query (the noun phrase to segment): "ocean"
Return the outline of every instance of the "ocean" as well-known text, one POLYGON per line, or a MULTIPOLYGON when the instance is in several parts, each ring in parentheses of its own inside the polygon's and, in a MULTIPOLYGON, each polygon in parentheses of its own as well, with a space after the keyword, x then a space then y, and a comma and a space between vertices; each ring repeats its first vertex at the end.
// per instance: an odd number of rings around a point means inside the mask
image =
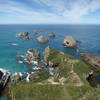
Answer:
POLYGON ((77 50, 79 50, 82 52, 87 52, 91 53, 95 55, 100 55, 100 25, 0 25, 0 68, 6 69, 7 70, 12 73, 17 72, 26 72, 30 70, 31 70, 31 68, 25 64, 20 64, 16 61, 18 60, 16 56, 18 54, 26 55, 25 54, 27 49, 32 48, 33 48, 41 52, 41 56, 43 59, 43 52, 45 48, 49 45, 50 46, 54 49, 60 50, 65 53, 68 54, 69 54, 81 60, 80 56, 77 54, 77 50), (77 48, 73 49, 64 47, 62 44, 64 39, 66 35, 68 35, 72 36, 75 40, 79 40, 82 42, 78 44, 77 48), (22 38, 17 38, 16 35, 20 32, 24 32, 26 31, 30 33, 30 35, 29 35, 31 39, 29 40, 25 40, 22 38), (43 44, 38 43, 36 39, 41 35, 42 35, 51 40, 47 43, 43 44), (47 35, 51 32, 54 32, 56 36, 57 37, 51 38, 47 35), (38 33, 37 35, 34 35, 33 32, 34 29, 36 29, 38 33), (39 33, 39 30, 43 30, 46 32, 44 33, 39 33))

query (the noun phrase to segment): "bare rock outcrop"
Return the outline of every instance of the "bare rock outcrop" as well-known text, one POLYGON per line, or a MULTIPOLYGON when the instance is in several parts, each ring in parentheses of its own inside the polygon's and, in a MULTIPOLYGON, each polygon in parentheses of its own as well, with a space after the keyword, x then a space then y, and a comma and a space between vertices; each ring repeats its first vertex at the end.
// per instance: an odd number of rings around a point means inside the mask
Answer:
POLYGON ((21 32, 17 34, 17 37, 23 37, 25 41, 26 40, 29 40, 29 33, 27 32, 21 33, 21 32))
POLYGON ((4 89, 8 82, 10 78, 10 73, 5 70, 0 68, 0 93, 2 89, 4 89))
POLYGON ((17 72, 13 74, 12 78, 12 82, 17 82, 21 81, 22 76, 21 72, 17 72))
POLYGON ((93 68, 93 70, 100 71, 100 56, 95 56, 91 54, 87 53, 80 53, 80 55, 82 58, 87 64, 91 65, 91 68, 93 68))
POLYGON ((24 32, 23 34, 24 36, 28 36, 30 34, 28 32, 24 32))
POLYGON ((25 62, 30 65, 38 65, 40 61, 40 52, 33 49, 29 49, 28 51, 27 49, 25 62))
POLYGON ((44 54, 44 61, 47 62, 47 59, 50 54, 51 50, 51 47, 49 45, 46 49, 45 47, 44 54))
POLYGON ((29 36, 25 36, 24 39, 25 40, 29 40, 29 36))
POLYGON ((64 44, 63 42, 64 46, 71 48, 75 48, 77 44, 75 40, 70 36, 66 36, 64 40, 64 44))
POLYGON ((41 36, 37 38, 37 41, 40 43, 45 43, 49 42, 49 40, 43 36, 41 36))

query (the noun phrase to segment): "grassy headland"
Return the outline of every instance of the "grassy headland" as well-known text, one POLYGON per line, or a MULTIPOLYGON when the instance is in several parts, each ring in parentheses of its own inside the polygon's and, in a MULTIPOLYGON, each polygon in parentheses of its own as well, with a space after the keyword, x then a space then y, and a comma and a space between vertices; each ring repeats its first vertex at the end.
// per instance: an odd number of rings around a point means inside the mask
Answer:
MULTIPOLYGON (((53 77, 55 80, 54 81, 59 83, 58 85, 47 83, 47 78, 45 81, 41 79, 38 84, 38 80, 37 83, 34 83, 34 81, 29 83, 22 83, 20 82, 16 84, 11 85, 11 90, 13 95, 16 99, 17 100, 100 100, 100 88, 92 88, 86 80, 86 77, 91 70, 89 69, 88 65, 81 61, 80 61, 69 55, 67 55, 62 52, 56 50, 50 49, 47 50, 49 51, 45 53, 44 58, 48 61, 52 62, 54 64, 59 63, 57 67, 59 70, 59 76, 57 77, 53 76, 53 77), (61 81, 60 81, 61 79, 65 79, 61 81), (63 84, 63 85, 61 84, 62 82, 63 84)), ((50 78, 49 76, 48 78, 50 78)))

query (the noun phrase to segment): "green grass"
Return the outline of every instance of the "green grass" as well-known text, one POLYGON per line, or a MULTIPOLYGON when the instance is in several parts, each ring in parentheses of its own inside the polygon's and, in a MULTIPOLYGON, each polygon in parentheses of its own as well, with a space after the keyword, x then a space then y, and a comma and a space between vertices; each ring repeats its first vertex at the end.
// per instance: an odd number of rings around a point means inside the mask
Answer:
POLYGON ((11 87, 12 92, 13 96, 17 99, 15 100, 61 100, 63 94, 62 93, 63 86, 57 85, 48 85, 50 84, 46 85, 41 85, 30 83, 26 84, 28 83, 19 83, 16 85, 13 84, 11 87))
MULTIPOLYGON (((86 80, 86 76, 88 75, 91 70, 89 69, 88 65, 81 61, 75 62, 71 62, 71 60, 76 60, 75 58, 69 55, 63 54, 60 52, 56 50, 51 50, 50 54, 47 58, 47 61, 51 61, 53 63, 61 63, 58 65, 60 76, 60 77, 64 77, 67 78, 69 74, 69 72, 73 70, 79 77, 83 84, 82 86, 74 86, 74 85, 69 82, 71 82, 70 79, 66 81, 66 82, 64 86, 58 85, 49 85, 51 84, 45 85, 41 85, 34 83, 36 84, 31 83, 25 84, 27 83, 18 83, 15 85, 14 83, 11 87, 11 89, 13 94, 16 99, 17 100, 64 100, 62 99, 63 93, 63 88, 66 87, 66 89, 72 98, 72 100, 100 100, 100 96, 99 98, 100 92, 100 88, 98 89, 92 88, 86 80), (95 97, 95 92, 97 93, 96 95, 98 99, 93 99, 94 95, 95 97), (85 98, 85 99, 82 98, 86 97, 85 98), (72 66, 73 64, 73 68, 72 66)), ((40 82, 49 78, 49 74, 46 72, 41 72, 38 79, 34 79, 33 82, 40 82)), ((59 77, 54 79, 56 80, 54 81, 58 81, 59 77)))
MULTIPOLYGON (((81 61, 78 62, 74 64, 74 69, 73 69, 75 73, 77 73, 83 83, 83 86, 78 86, 80 87, 74 86, 70 86, 72 85, 67 86, 67 90, 71 96, 73 100, 79 100, 79 99, 84 97, 85 95, 86 99, 87 100, 95 100, 90 98, 92 98, 94 93, 95 93, 94 88, 91 87, 86 80, 86 76, 88 75, 91 70, 89 69, 88 65, 81 61)), ((97 93, 99 92, 97 91, 96 91, 97 93)))
POLYGON ((61 62, 62 58, 67 57, 65 58, 73 59, 71 60, 76 59, 72 56, 68 55, 64 54, 64 55, 60 53, 62 52, 55 50, 51 49, 50 54, 47 58, 47 61, 50 61, 54 63, 58 63, 61 62))
MULTIPOLYGON (((79 99, 84 97, 85 95, 87 100, 91 100, 91 95, 92 97, 94 93, 94 89, 90 86, 86 80, 86 76, 88 75, 91 70, 89 69, 88 65, 81 61, 80 61, 78 62, 73 63, 73 70, 79 77, 83 83, 83 85, 81 86, 72 86, 74 85, 70 84, 70 80, 67 80, 66 85, 66 89, 71 96, 72 98, 72 100, 79 100, 79 99)), ((59 67, 58 65, 60 73, 60 77, 66 77, 66 78, 68 77, 68 73, 71 71, 72 67, 72 66, 69 62, 68 64, 68 60, 76 60, 75 58, 69 55, 64 54, 66 55, 64 55, 59 52, 60 51, 52 50, 52 54, 48 56, 48 60, 55 63, 56 61, 56 63, 60 62, 59 67), (64 59, 67 59, 67 61, 62 60, 64 59)))
POLYGON ((49 78, 50 76, 50 74, 46 71, 41 71, 38 76, 38 78, 33 77, 32 81, 33 79, 33 82, 41 82, 49 78))
MULTIPOLYGON (((93 92, 93 88, 91 88, 89 85, 85 85, 80 87, 76 87, 76 86, 69 86, 67 87, 67 90, 71 96, 73 100, 78 100, 87 94, 86 93, 92 93, 93 92)), ((88 100, 88 99, 85 99, 88 100)), ((92 96, 92 95, 91 95, 92 96)), ((87 98, 88 98, 88 97, 87 98)))
POLYGON ((91 71, 88 66, 88 65, 81 61, 79 61, 79 62, 74 64, 74 70, 73 68, 74 72, 76 72, 80 78, 84 83, 85 85, 87 83, 86 78, 86 76, 90 73, 88 72, 92 72, 91 71))

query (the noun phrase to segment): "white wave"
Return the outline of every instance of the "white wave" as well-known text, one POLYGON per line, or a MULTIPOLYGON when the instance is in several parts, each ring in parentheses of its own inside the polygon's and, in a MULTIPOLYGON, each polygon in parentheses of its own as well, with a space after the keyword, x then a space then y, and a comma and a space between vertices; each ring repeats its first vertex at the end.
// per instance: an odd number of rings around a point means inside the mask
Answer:
POLYGON ((19 59, 18 63, 22 64, 23 62, 24 61, 20 61, 19 59))
POLYGON ((10 45, 17 46, 18 46, 18 43, 13 43, 10 45))

